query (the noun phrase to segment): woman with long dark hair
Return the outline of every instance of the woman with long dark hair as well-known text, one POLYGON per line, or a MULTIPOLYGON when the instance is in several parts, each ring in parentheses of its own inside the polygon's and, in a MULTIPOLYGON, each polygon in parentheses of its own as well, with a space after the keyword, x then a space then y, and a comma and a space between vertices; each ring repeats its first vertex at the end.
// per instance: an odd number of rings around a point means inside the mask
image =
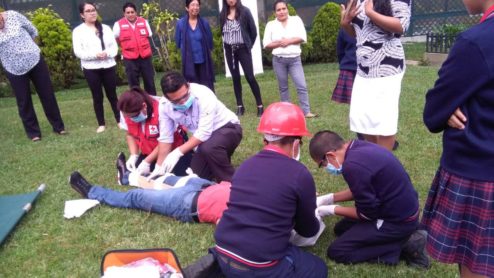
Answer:
MULTIPOLYGON (((135 171, 142 175, 149 174, 154 168, 158 155, 158 139, 160 135, 159 120, 159 104, 160 98, 149 94, 137 86, 123 93, 118 100, 118 108, 121 113, 120 128, 127 131, 126 140, 130 155, 127 161, 123 153, 119 154, 116 165, 118 170, 118 182, 122 185, 128 185, 128 181, 129 171, 135 171)), ((190 165, 191 155, 189 154, 182 158, 172 172, 180 176, 186 175, 185 169, 190 165)), ((182 126, 178 126, 174 134, 175 143, 172 148, 183 144, 187 139, 186 132, 182 126)))
POLYGON ((175 42, 181 52, 182 64, 182 73, 189 82, 201 84, 207 86, 214 92, 214 84, 215 80, 214 71, 214 64, 211 56, 211 52, 213 48, 213 38, 210 26, 207 20, 199 16, 201 0, 185 0, 185 8, 187 13, 182 18, 178 20, 176 25, 175 42))
POLYGON ((250 53, 257 36, 257 29, 252 15, 249 9, 241 4, 241 0, 223 0, 223 4, 220 16, 220 23, 222 30, 223 42, 227 64, 232 76, 234 89, 237 105, 237 115, 243 115, 245 110, 242 98, 242 89, 240 72, 239 67, 239 62, 242 67, 245 76, 255 98, 257 106, 257 116, 260 117, 264 111, 263 106, 260 89, 254 75, 252 57, 250 53))
POLYGON ((92 94, 94 108, 98 124, 97 133, 102 133, 105 129, 105 124, 103 102, 103 91, 102 87, 104 87, 107 98, 109 100, 116 122, 119 123, 120 115, 117 106, 117 102, 116 85, 117 81, 116 72, 116 63, 114 58, 117 54, 118 48, 114 35, 110 27, 99 22, 96 6, 90 2, 84 2, 79 5, 80 16, 83 22, 72 31, 74 54, 81 60, 81 66, 86 79, 92 94))
POLYGON ((342 9, 341 25, 344 30, 357 39, 357 72, 353 86, 350 108, 350 127, 352 131, 362 134, 366 140, 380 145, 391 150, 395 143, 395 137, 398 129, 399 101, 403 76, 405 72, 405 57, 403 47, 400 38, 405 32, 409 26, 411 14, 410 0, 350 0, 342 9))

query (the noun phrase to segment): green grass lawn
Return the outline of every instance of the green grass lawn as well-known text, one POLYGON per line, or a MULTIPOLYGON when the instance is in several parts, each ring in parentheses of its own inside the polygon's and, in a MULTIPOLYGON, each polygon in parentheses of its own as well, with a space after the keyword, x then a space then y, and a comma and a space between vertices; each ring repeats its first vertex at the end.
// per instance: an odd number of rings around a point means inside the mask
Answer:
MULTIPOLYGON (((98 277, 101 258, 106 251, 113 249, 167 247, 175 250, 182 265, 186 266, 207 252, 207 248, 213 245, 214 225, 200 224, 185 224, 157 214, 99 206, 78 219, 68 220, 63 218, 64 201, 80 197, 68 184, 67 178, 72 171, 78 170, 91 182, 119 190, 127 190, 117 185, 114 161, 119 151, 127 151, 124 134, 113 122, 109 105, 105 99, 107 131, 101 134, 94 133, 97 127, 89 90, 84 88, 56 93, 69 136, 58 136, 52 132, 36 97, 34 99, 43 134, 42 142, 34 143, 27 139, 18 116, 14 98, 0 99, 0 154, 0 194, 15 194, 35 190, 40 183, 47 183, 47 189, 28 216, 23 219, 17 229, 0 249, 0 277, 98 277)), ((441 154, 441 137, 427 132, 422 120, 425 91, 432 86, 436 76, 437 68, 409 66, 404 79, 400 106, 399 139, 400 147, 395 153, 408 171, 423 205, 441 154)), ((330 94, 337 78, 338 71, 336 64, 305 65, 305 69, 313 112, 318 113, 320 117, 308 120, 308 127, 312 133, 322 129, 333 129, 346 138, 355 137, 348 129, 348 106, 330 102, 330 94)), ((326 260, 331 277, 456 277, 457 267, 435 263, 428 272, 409 268, 403 263, 395 267, 365 264, 355 265, 341 265, 327 259, 325 254, 327 246, 334 238, 332 227, 338 218, 326 218, 327 229, 316 246, 307 250, 326 260)), ((255 131, 258 121, 254 99, 247 84, 243 79, 246 114, 241 120, 245 136, 233 157, 234 164, 238 165, 262 147, 262 137, 255 131)), ((345 188, 345 183, 341 177, 332 177, 318 168, 309 158, 306 138, 301 160, 313 173, 319 193, 331 192, 345 188)), ((271 70, 258 76, 265 105, 279 100, 276 78, 271 70)), ((233 111, 235 104, 231 80, 219 76, 216 85, 218 97, 233 111)), ((296 101, 296 94, 292 89, 292 97, 296 101)))

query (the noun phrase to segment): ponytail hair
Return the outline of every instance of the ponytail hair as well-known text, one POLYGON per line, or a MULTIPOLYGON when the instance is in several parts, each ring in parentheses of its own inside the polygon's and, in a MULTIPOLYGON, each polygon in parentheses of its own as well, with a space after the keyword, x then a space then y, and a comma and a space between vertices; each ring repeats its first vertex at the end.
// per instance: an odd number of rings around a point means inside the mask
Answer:
POLYGON ((153 114, 153 100, 151 96, 139 87, 132 87, 131 89, 126 91, 119 97, 117 105, 118 109, 124 113, 132 114, 141 111, 142 107, 142 103, 146 103, 148 117, 153 114))
MULTIPOLYGON (((102 50, 105 50, 105 46, 103 36, 103 30, 102 23, 101 23, 98 18, 95 23, 95 27, 96 27, 98 32, 97 33, 98 38, 100 39, 102 50)), ((93 6, 95 10, 97 10, 96 5, 92 2, 86 1, 79 4, 78 7, 80 14, 84 14, 84 9, 86 5, 90 5, 93 6)), ((81 20, 84 21, 84 19, 81 20)))
POLYGON ((390 0, 373 0, 374 4, 374 10, 380 14, 384 15, 385 16, 393 16, 390 0))

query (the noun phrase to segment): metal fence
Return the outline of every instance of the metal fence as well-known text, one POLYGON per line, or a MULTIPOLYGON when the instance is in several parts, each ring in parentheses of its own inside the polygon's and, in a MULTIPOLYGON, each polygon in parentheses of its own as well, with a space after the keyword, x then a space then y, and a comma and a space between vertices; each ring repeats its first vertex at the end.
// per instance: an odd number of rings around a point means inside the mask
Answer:
MULTIPOLYGON (((478 17, 473 17, 468 15, 463 5, 462 0, 412 0, 412 17, 410 26, 407 35, 410 36, 422 35, 439 30, 443 25, 447 24, 460 25, 458 24, 471 25, 478 21, 478 17)), ((33 10, 39 7, 45 7, 49 5, 67 21, 73 26, 80 24, 80 18, 77 6, 80 1, 76 0, 0 0, 0 5, 6 8, 25 12, 33 10)), ((309 30, 313 19, 320 7, 329 1, 326 0, 287 0, 295 8, 309 30)), ((122 16, 122 6, 127 0, 101 0, 96 2, 99 8, 99 13, 105 23, 111 25, 122 16)), ((213 27, 218 24, 218 17, 219 11, 218 4, 218 0, 201 0, 201 15, 207 18, 213 27)), ((274 0, 243 0, 246 1, 257 1, 260 21, 265 21, 274 12, 272 7, 274 0)), ((185 0, 159 0, 161 6, 180 15, 184 13, 185 0)), ((134 0, 133 2, 139 7, 148 0, 134 0)), ((345 3, 347 0, 333 0, 338 4, 345 3)))

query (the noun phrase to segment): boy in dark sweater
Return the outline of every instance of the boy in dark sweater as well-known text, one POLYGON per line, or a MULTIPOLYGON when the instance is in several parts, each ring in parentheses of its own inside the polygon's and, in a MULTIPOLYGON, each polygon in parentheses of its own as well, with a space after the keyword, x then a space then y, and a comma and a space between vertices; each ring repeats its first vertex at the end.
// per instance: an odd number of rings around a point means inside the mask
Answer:
POLYGON ((424 251, 426 236, 422 231, 417 231, 419 211, 418 196, 407 173, 399 161, 391 152, 380 146, 366 141, 354 140, 346 142, 336 133, 329 131, 320 131, 311 140, 309 149, 312 158, 320 167, 324 167, 328 173, 336 175, 342 174, 349 188, 340 192, 328 194, 317 198, 317 212, 320 216, 337 215, 346 217, 335 225, 334 231, 338 237, 328 248, 328 257, 340 263, 374 262, 393 265, 399 262, 400 254, 411 265, 429 268, 429 260, 424 251), (355 201, 355 206, 347 207, 334 204, 335 202, 355 201))

